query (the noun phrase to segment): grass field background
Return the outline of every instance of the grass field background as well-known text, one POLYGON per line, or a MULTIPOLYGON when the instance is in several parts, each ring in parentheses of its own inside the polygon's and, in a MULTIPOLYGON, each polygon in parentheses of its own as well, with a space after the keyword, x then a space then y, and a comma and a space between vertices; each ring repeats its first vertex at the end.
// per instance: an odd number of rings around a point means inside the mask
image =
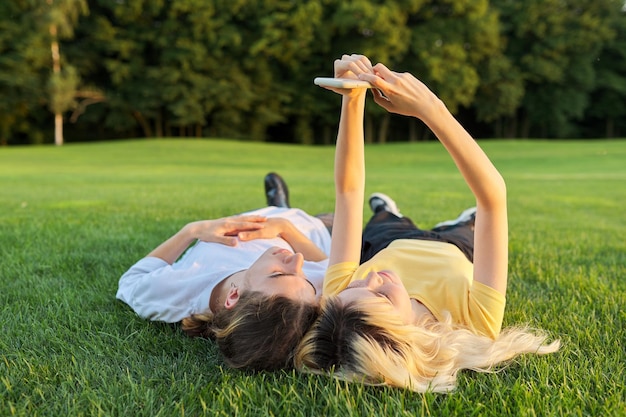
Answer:
MULTIPOLYGON (((125 270, 190 220, 220 217, 264 206, 263 177, 269 170, 282 174, 289 184, 292 205, 313 213, 333 211, 333 148, 266 144, 217 140, 142 140, 34 147, 0 148, 0 307, 2 322, 0 341, 0 416, 70 415, 135 416, 265 415, 286 416, 421 415, 626 416, 626 141, 480 141, 507 181, 510 218, 510 279, 504 325, 528 323, 563 341, 562 351, 545 357, 523 356, 497 374, 461 373, 457 390, 450 394, 418 394, 395 389, 348 384, 325 377, 285 372, 252 374, 226 369, 211 342, 184 337, 177 326, 143 321, 115 297, 118 279, 125 270)), ((395 198, 402 212, 424 228, 455 216, 473 203, 471 194, 440 143, 368 145, 366 193, 383 191, 395 198)))

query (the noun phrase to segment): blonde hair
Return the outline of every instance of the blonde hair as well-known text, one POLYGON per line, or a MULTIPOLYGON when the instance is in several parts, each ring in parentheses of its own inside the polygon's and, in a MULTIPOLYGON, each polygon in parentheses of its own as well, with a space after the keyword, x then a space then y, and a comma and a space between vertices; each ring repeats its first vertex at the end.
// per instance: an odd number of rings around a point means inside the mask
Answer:
POLYGON ((227 364, 231 367, 255 371, 293 368, 293 358, 295 349, 306 331, 319 315, 319 306, 294 300, 281 296, 268 296, 259 292, 245 292, 232 309, 220 309, 215 314, 207 313, 193 315, 182 320, 182 329, 189 336, 210 338, 215 340, 227 364))
POLYGON ((526 326, 504 329, 495 340, 474 333, 468 329, 453 325, 450 320, 439 322, 431 320, 415 325, 405 325, 386 301, 379 298, 368 298, 345 304, 335 297, 325 301, 319 318, 301 342, 296 353, 295 364, 297 368, 314 373, 332 373, 337 378, 374 385, 386 385, 405 388, 418 392, 446 392, 455 389, 458 371, 465 369, 481 372, 492 372, 497 365, 524 353, 546 354, 558 351, 560 344, 558 340, 545 345, 547 337, 539 332, 531 332, 526 326))

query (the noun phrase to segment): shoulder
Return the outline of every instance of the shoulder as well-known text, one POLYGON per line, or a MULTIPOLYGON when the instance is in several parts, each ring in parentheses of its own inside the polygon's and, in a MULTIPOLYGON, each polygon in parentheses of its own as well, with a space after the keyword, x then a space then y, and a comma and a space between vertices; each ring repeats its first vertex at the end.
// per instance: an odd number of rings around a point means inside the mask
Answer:
POLYGON ((330 296, 335 295, 345 289, 352 280, 352 278, 356 271, 359 265, 357 262, 343 262, 330 266, 326 272, 324 280, 323 292, 324 296, 330 296))

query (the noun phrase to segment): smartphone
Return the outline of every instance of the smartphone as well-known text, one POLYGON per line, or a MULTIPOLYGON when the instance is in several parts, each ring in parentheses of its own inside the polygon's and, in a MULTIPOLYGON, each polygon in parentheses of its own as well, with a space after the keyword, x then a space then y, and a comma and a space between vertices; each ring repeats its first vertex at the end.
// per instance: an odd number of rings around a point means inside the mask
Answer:
POLYGON ((324 87, 331 87, 348 89, 361 88, 370 88, 372 87, 370 83, 366 81, 342 78, 334 78, 318 77, 314 79, 314 84, 324 87))

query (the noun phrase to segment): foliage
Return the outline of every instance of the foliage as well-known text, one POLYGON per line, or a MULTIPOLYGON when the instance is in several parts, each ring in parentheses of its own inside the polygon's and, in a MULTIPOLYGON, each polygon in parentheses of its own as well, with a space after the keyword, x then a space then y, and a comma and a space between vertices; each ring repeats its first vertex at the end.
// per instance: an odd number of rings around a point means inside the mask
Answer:
POLYGON ((612 0, 592 0, 574 1, 552 0, 532 0, 524 2, 514 2, 507 0, 493 0, 493 5, 499 10, 506 28, 504 33, 508 42, 506 55, 511 58, 519 70, 526 90, 517 116, 522 118, 519 135, 523 137, 535 136, 548 137, 565 137, 574 135, 573 122, 581 119, 589 103, 589 96, 595 87, 596 70, 594 64, 603 45, 615 38, 615 34, 606 23, 618 10, 617 2, 612 0))
POLYGON ((10 1, 0 3, 0 92, 0 143, 19 142, 17 138, 27 136, 32 142, 37 143, 43 141, 43 132, 31 124, 37 111, 45 105, 45 97, 42 93, 45 83, 45 71, 49 58, 49 50, 44 41, 43 34, 29 1, 10 1))
MULTIPOLYGON (((529 416, 623 416, 626 408, 625 365, 626 313, 626 252, 623 204, 626 199, 626 141, 485 141, 481 144, 507 180, 510 215, 510 276, 504 325, 527 323, 563 340, 560 352, 543 357, 524 355, 496 374, 461 373, 458 390, 448 395, 417 394, 401 390, 348 384, 325 377, 285 372, 250 374, 225 368, 212 341, 187 339, 178 327, 142 320, 115 298, 118 279, 126 269, 189 221, 224 216, 264 205, 263 176, 272 169, 283 175, 290 187, 290 202, 314 214, 333 210, 333 148, 188 139, 67 144, 62 147, 7 147, 0 149, 0 182, 9 186, 0 187, 0 310, 3 319, 0 343, 0 416, 267 416, 428 416, 432 415, 529 416)), ((451 217, 472 203, 472 195, 439 142, 367 146, 368 192, 383 191, 395 198, 402 212, 424 228, 451 217)))
MULTIPOLYGON (((597 58, 596 87, 590 97, 590 105, 586 110, 586 121, 590 118, 598 120, 604 125, 604 137, 614 137, 619 130, 623 128, 626 123, 625 117, 626 113, 626 19, 623 13, 618 12, 618 8, 614 7, 606 11, 609 17, 605 23, 608 29, 612 31, 615 35, 612 41, 604 44, 597 58)), ((593 134, 588 130, 586 134, 593 134)), ((623 9, 626 11, 626 2, 623 9)))
MULTIPOLYGON (((0 3, 0 144, 51 142, 52 112, 64 114, 68 141, 129 137, 214 136, 310 144, 330 143, 334 140, 336 96, 311 84, 314 77, 332 75, 332 61, 345 53, 363 53, 395 70, 412 72, 433 89, 472 131, 483 137, 595 137, 623 135, 626 128, 624 101, 624 50, 626 17, 620 0, 530 0, 522 3, 509 0, 305 0, 301 1, 195 0, 179 1, 157 0, 52 0, 48 1, 10 0, 0 3), (56 27, 61 54, 58 70, 53 70, 50 27, 56 27)), ((391 125, 389 115, 374 105, 367 107, 366 124, 367 140, 380 142, 424 139, 428 132, 413 121, 399 119, 391 125)))

